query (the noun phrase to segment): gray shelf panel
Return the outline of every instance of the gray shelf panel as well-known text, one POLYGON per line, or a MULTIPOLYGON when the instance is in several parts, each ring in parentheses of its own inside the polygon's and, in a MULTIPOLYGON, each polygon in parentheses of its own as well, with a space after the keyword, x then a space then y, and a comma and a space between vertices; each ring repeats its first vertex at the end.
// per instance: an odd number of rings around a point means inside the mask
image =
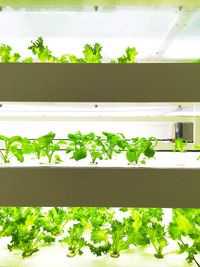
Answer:
POLYGON ((8 63, 0 63, 0 101, 51 102, 200 102, 200 93, 199 82, 200 64, 185 64, 181 63, 155 64, 51 64, 35 63, 31 64, 23 63, 16 64, 8 63))
POLYGON ((25 167, 21 168, 0 168, 0 206, 91 206, 130 207, 173 207, 200 208, 200 172, 196 169, 192 170, 186 169, 166 169, 124 168, 60 168, 42 167, 38 168, 25 167))

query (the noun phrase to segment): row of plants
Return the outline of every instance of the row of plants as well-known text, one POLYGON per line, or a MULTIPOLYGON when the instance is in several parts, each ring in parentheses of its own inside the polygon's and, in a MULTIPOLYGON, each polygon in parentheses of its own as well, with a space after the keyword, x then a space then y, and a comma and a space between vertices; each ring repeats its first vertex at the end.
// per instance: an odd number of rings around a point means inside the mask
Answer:
POLYGON ((10 242, 6 245, 10 251, 17 250, 21 253, 22 257, 28 257, 37 252, 44 246, 49 245, 62 243, 67 248, 67 257, 73 257, 77 254, 81 255, 87 250, 98 257, 107 254, 114 258, 118 258, 120 254, 130 248, 134 250, 137 246, 145 248, 151 246, 155 251, 154 256, 160 260, 170 254, 185 254, 188 263, 195 262, 198 267, 200 264, 197 259, 200 257, 200 209, 172 209, 172 217, 171 221, 166 223, 164 219, 164 211, 160 208, 123 208, 119 209, 105 208, 82 208, 78 207, 74 208, 63 208, 57 207, 47 209, 36 207, 2 207, 0 210, 0 237, 10 237, 10 242), (171 242, 175 243, 176 249, 171 249, 171 242))
POLYGON ((59 164, 63 161, 58 153, 59 151, 64 150, 66 154, 69 154, 71 159, 78 161, 84 159, 89 155, 91 159, 91 164, 97 164, 99 160, 111 160, 117 154, 125 153, 127 159, 130 164, 136 164, 140 163, 145 164, 146 160, 154 157, 155 153, 155 148, 157 144, 157 139, 154 137, 145 138, 141 137, 132 138, 129 142, 122 133, 113 133, 103 132, 101 137, 92 132, 88 134, 82 134, 79 130, 74 134, 69 133, 67 140, 55 140, 55 133, 51 132, 34 140, 30 140, 20 136, 16 136, 8 137, 0 134, 0 140, 4 143, 3 147, 0 151, 0 157, 4 164, 9 164, 11 160, 14 156, 19 162, 24 162, 25 155, 29 155, 34 158, 40 161, 42 157, 47 159, 47 163, 55 163, 59 164))
MULTIPOLYGON (((27 48, 32 52, 33 56, 24 58, 17 52, 13 52, 12 47, 6 44, 0 44, 0 61, 7 63, 11 62, 12 63, 20 63, 18 62, 27 63, 37 62, 56 63, 102 63, 103 58, 102 51, 102 46, 98 43, 93 44, 95 45, 85 44, 82 52, 83 56, 82 57, 78 57, 75 55, 67 53, 64 54, 59 57, 54 56, 53 53, 47 45, 45 45, 42 37, 38 37, 37 41, 31 41, 31 45, 27 48)), ((136 57, 138 53, 135 47, 127 47, 124 54, 118 58, 110 60, 110 63, 136 63, 136 57)))
MULTIPOLYGON (((8 137, 0 134, 0 142, 3 142, 0 151, 0 158, 3 164, 9 164, 12 158, 16 158, 19 162, 23 163, 27 154, 33 159, 37 159, 41 164, 41 158, 45 164, 45 162, 51 164, 58 164, 64 161, 61 157, 59 152, 63 151, 71 157, 69 158, 78 161, 90 157, 90 164, 98 164, 98 160, 112 160, 117 155, 124 154, 127 160, 129 165, 145 164, 147 160, 154 158, 158 141, 155 137, 151 137, 147 138, 143 137, 136 137, 128 140, 123 133, 116 133, 102 132, 101 136, 91 132, 88 134, 83 134, 78 130, 75 134, 69 133, 67 139, 57 140, 54 132, 51 132, 36 139, 32 140, 25 137, 17 136, 8 137)), ((173 151, 178 152, 186 152, 187 142, 180 138, 174 139, 173 151)), ((196 149, 200 150, 200 145, 195 145, 196 149)), ((200 160, 200 157, 196 158, 200 160)))

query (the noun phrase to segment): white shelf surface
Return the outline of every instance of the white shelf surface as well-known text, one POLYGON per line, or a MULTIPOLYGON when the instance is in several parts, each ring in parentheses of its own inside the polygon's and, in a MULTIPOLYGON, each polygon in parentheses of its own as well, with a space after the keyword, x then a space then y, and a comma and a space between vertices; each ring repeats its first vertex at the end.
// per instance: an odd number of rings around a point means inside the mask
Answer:
POLYGON ((40 160, 36 159, 31 159, 31 156, 25 156, 25 160, 22 164, 14 158, 11 159, 11 163, 5 165, 1 162, 0 168, 44 168, 76 168, 74 169, 84 168, 88 169, 93 168, 100 168, 127 169, 139 169, 137 168, 144 169, 188 169, 200 169, 200 160, 196 160, 200 156, 200 152, 188 152, 184 153, 164 152, 156 152, 155 156, 156 157, 146 161, 147 164, 129 165, 125 155, 126 154, 114 156, 113 160, 101 160, 103 161, 98 160, 98 164, 93 164, 89 163, 91 159, 89 155, 86 159, 84 159, 77 161, 70 159, 70 156, 65 154, 65 152, 54 153, 59 155, 63 161, 59 164, 47 164, 47 158, 41 158, 40 160))
POLYGON ((186 254, 180 255, 169 255, 162 259, 157 259, 153 256, 154 252, 153 248, 147 249, 142 249, 134 248, 130 249, 126 252, 122 252, 120 257, 116 259, 111 258, 109 255, 99 257, 93 256, 90 252, 86 250, 83 255, 80 256, 78 255, 73 258, 69 258, 66 256, 67 252, 67 247, 58 244, 47 247, 42 248, 37 254, 32 256, 29 258, 23 259, 19 251, 9 252, 6 246, 7 240, 3 239, 0 243, 1 252, 0 250, 1 265, 4 267, 41 267, 41 262, 43 267, 56 267, 54 266, 65 267, 69 266, 72 267, 125 267, 132 267, 134 261, 134 266, 141 267, 181 267, 195 267, 195 264, 187 264, 185 259, 187 256, 186 254))

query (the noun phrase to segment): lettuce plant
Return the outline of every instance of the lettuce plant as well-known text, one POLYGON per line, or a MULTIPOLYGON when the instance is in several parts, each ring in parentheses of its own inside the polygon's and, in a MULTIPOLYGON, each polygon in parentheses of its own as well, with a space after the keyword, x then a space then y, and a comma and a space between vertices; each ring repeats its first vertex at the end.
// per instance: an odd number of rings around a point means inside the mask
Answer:
POLYGON ((136 57, 138 53, 135 47, 131 48, 132 47, 127 47, 125 51, 125 55, 124 53, 121 57, 117 58, 117 61, 113 60, 111 60, 111 63, 136 63, 136 57))
POLYGON ((92 253, 98 256, 100 256, 109 252, 111 257, 116 258, 120 257, 120 252, 123 250, 127 249, 129 246, 129 242, 127 242, 126 231, 126 226, 125 222, 121 222, 117 220, 112 220, 110 223, 110 227, 105 228, 107 229, 101 228, 93 229, 91 236, 91 240, 93 241, 93 244, 89 244, 90 249, 92 253))
MULTIPOLYGON (((48 46, 44 44, 44 39, 40 35, 35 41, 31 41, 31 43, 28 48, 37 59, 38 62, 53 63, 102 63, 102 46, 98 43, 93 44, 95 45, 85 44, 82 52, 84 56, 80 57, 80 58, 74 55, 67 53, 64 54, 59 57, 54 56, 52 52, 48 46)), ((9 45, 5 44, 0 44, 0 61, 6 63, 10 62, 15 63, 20 62, 29 63, 33 63, 33 58, 29 57, 22 59, 22 56, 16 52, 12 53, 12 49, 9 45)), ((136 62, 135 58, 138 53, 134 47, 132 48, 128 47, 123 55, 115 60, 111 60, 111 63, 134 63, 136 62)))
POLYGON ((86 230, 98 229, 108 223, 113 219, 113 211, 109 208, 97 207, 99 208, 91 207, 72 207, 67 209, 67 218, 70 220, 78 221, 80 224, 84 226, 86 230))
POLYGON ((102 146, 102 142, 101 137, 94 134, 94 133, 90 133, 85 136, 86 140, 86 148, 89 153, 90 153, 91 159, 91 163, 93 164, 97 164, 97 159, 102 160, 103 158, 102 146))
POLYGON ((169 225, 168 229, 170 237, 174 240, 176 240, 179 247, 179 250, 178 250, 174 252, 178 254, 187 253, 187 257, 186 259, 188 263, 190 263, 195 262, 198 267, 200 267, 200 263, 196 260, 196 255, 200 255, 200 210, 198 209, 173 209, 173 217, 172 221, 169 225))
POLYGON ((1 44, 0 49, 0 53, 1 61, 5 63, 11 62, 12 63, 18 62, 20 58, 21 57, 19 53, 13 53, 13 54, 11 53, 12 49, 9 45, 1 44))
POLYGON ((165 228, 162 224, 163 218, 163 213, 162 209, 158 208, 131 208, 129 209, 120 209, 124 212, 130 211, 130 215, 125 221, 126 225, 127 237, 127 241, 126 241, 129 245, 140 246, 146 246, 150 244, 153 246, 156 252, 154 255, 157 258, 161 259, 164 257, 163 250, 168 244, 167 241, 165 228))
POLYGON ((43 38, 41 37, 39 37, 35 42, 31 41, 32 45, 31 45, 27 48, 32 51, 33 55, 37 55, 39 60, 39 61, 44 62, 48 62, 52 63, 56 61, 56 57, 53 56, 52 53, 48 47, 44 45, 43 38))
POLYGON ((124 151, 127 146, 128 143, 127 142, 124 135, 121 133, 116 134, 114 133, 109 133, 104 131, 103 134, 106 139, 105 142, 102 142, 102 150, 104 155, 106 159, 112 159, 114 154, 119 154, 124 151))
POLYGON ((63 160, 60 159, 60 156, 57 154, 54 153, 60 151, 61 147, 61 145, 65 145, 67 143, 63 140, 61 140, 54 142, 55 134, 56 133, 50 132, 49 133, 45 135, 38 138, 32 142, 32 150, 34 154, 35 154, 37 159, 39 159, 42 157, 47 157, 48 159, 48 163, 53 163, 51 162, 59 163, 63 160))
POLYGON ((22 257, 26 257, 30 256, 35 253, 39 250, 39 244, 49 244, 55 241, 55 238, 53 237, 45 231, 42 226, 43 224, 43 215, 40 208, 22 208, 14 207, 9 209, 5 208, 4 213, 5 218, 3 223, 1 232, 1 236, 11 236, 11 241, 7 248, 11 251, 17 249, 22 251, 22 257))
MULTIPOLYGON (((21 149, 23 144, 23 138, 19 136, 15 136, 11 137, 10 138, 3 135, 0 135, 0 141, 3 141, 4 145, 4 150, 0 150, 0 157, 3 161, 5 164, 10 163, 11 158, 13 157, 17 158, 18 161, 23 162, 24 160, 23 150, 21 149)), ((26 140, 25 138, 24 140, 26 140)))
POLYGON ((163 218, 163 213, 162 209, 158 208, 154 208, 156 209, 146 209, 150 219, 150 221, 147 226, 149 239, 154 248, 156 252, 154 255, 156 258, 161 259, 167 254, 165 253, 164 255, 163 250, 166 246, 167 248, 168 243, 166 238, 167 234, 165 228, 166 227, 162 224, 163 218))
POLYGON ((68 134, 69 142, 68 147, 67 145, 66 152, 67 154, 72 152, 72 156, 71 159, 76 159, 74 160, 78 161, 87 157, 87 151, 86 147, 87 139, 80 131, 78 131, 74 134, 68 134))
POLYGON ((1 44, 0 47, 0 61, 6 63, 17 63, 19 62, 30 63, 34 60, 30 57, 28 57, 22 60, 21 61, 21 56, 20 54, 16 52, 12 53, 12 49, 9 45, 3 44, 1 44))
POLYGON ((44 230, 50 233, 54 236, 57 236, 63 233, 64 233, 64 229, 69 220, 69 216, 68 218, 66 209, 57 207, 56 207, 49 209, 45 215, 42 222, 43 222, 42 227, 43 225, 44 230))
POLYGON ((157 139, 154 137, 144 138, 137 137, 131 139, 131 143, 130 141, 127 146, 126 157, 129 162, 129 164, 138 164, 139 162, 143 164, 146 162, 146 159, 149 159, 154 157, 155 153, 155 148, 157 144, 157 139))
POLYGON ((188 151, 186 150, 187 142, 181 138, 176 138, 174 142, 174 146, 173 151, 176 152, 180 152, 182 153, 188 151))
POLYGON ((102 57, 101 53, 102 49, 102 47, 99 43, 95 43, 93 48, 91 45, 87 44, 85 46, 83 51, 84 57, 84 62, 87 63, 101 63, 102 57))
POLYGON ((84 226, 79 223, 75 224, 69 228, 68 232, 68 236, 67 236, 60 240, 61 243, 65 243, 68 245, 68 249, 69 251, 67 255, 69 257, 73 257, 77 254, 82 255, 83 253, 82 249, 86 246, 86 242, 83 236, 84 230, 85 230, 84 226))
POLYGON ((194 263, 199 267, 200 265, 198 260, 200 253, 200 209, 172 209, 173 213, 172 219, 167 228, 163 223, 163 210, 159 208, 121 208, 120 211, 125 213, 120 214, 121 220, 116 219, 116 215, 115 210, 108 208, 78 207, 64 208, 54 207, 47 210, 35 207, 0 207, 0 237, 11 237, 8 245, 9 251, 16 250, 20 250, 23 257, 29 257, 38 251, 42 246, 53 244, 57 240, 68 246, 68 256, 72 257, 78 254, 81 255, 85 248, 89 248, 92 254, 99 256, 107 254, 114 258, 118 258, 122 252, 127 250, 130 246, 139 247, 143 247, 151 245, 155 250, 154 256, 160 260, 169 254, 185 254, 188 263, 194 263), (168 244, 170 238, 177 242, 177 249, 165 253, 164 250, 168 244))
POLYGON ((87 157, 87 153, 89 152, 92 162, 91 160, 92 165, 97 163, 97 159, 102 160, 103 158, 103 152, 101 151, 102 147, 102 143, 101 138, 100 136, 97 136, 93 133, 86 134, 84 135, 79 131, 78 131, 74 134, 68 134, 69 141, 70 141, 66 149, 67 154, 72 152, 72 156, 71 159, 76 159, 74 160, 78 161, 87 157))

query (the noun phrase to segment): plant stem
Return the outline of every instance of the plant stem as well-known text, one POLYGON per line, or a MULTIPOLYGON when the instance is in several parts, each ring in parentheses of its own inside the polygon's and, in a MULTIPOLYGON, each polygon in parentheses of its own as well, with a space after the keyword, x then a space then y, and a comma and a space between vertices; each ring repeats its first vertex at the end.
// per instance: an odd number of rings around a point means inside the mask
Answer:
POLYGON ((200 265, 197 261, 193 255, 193 259, 197 266, 200 267, 200 265))

